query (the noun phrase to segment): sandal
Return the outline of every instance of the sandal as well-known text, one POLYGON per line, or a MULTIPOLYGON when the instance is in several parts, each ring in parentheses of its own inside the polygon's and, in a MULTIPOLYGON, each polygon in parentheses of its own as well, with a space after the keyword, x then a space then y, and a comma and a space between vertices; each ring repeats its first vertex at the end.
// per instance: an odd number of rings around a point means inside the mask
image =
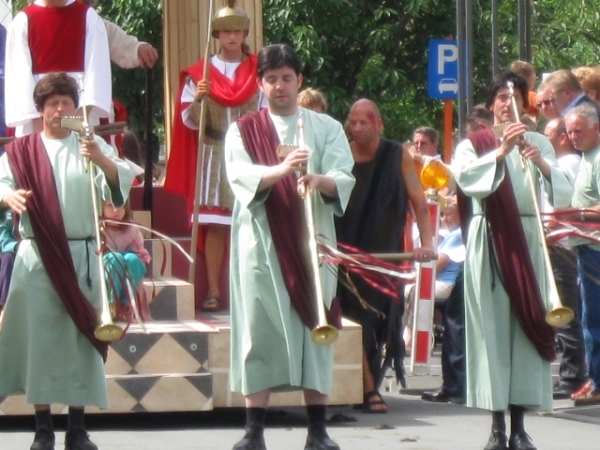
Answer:
POLYGON ((219 311, 220 307, 220 297, 217 295, 208 295, 204 300, 201 307, 202 311, 207 312, 215 312, 219 311))
POLYGON ((363 413, 379 414, 388 413, 387 406, 380 394, 377 390, 372 390, 374 391, 369 392, 364 395, 364 401, 362 407, 363 413), (385 408, 373 408, 376 406, 380 406, 381 404, 385 408), (374 398, 378 398, 378 400, 374 400, 374 398))

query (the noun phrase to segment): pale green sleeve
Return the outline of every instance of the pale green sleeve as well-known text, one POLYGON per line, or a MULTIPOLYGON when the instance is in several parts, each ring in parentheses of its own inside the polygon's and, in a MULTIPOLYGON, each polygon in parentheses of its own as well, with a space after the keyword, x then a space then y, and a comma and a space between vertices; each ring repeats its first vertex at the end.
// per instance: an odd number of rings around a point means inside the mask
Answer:
POLYGON ((497 151, 494 150, 480 157, 476 153, 471 140, 465 139, 457 146, 451 168, 452 174, 457 184, 466 195, 472 197, 480 199, 488 196, 496 190, 504 178, 505 174, 505 163, 497 161, 497 151))
POLYGON ((544 189, 547 193, 550 204, 555 208, 562 208, 570 206, 574 189, 573 184, 566 169, 561 168, 556 158, 554 149, 551 143, 542 135, 538 133, 528 133, 524 136, 530 144, 536 145, 540 150, 543 159, 547 162, 550 167, 551 174, 549 180, 539 174, 543 181, 544 189))
POLYGON ((96 184, 101 189, 102 195, 102 199, 109 201, 118 207, 122 206, 128 198, 135 176, 132 170, 125 160, 119 158, 112 146, 105 142, 102 138, 95 136, 95 139, 103 153, 112 160, 117 167, 119 186, 113 186, 109 184, 102 170, 96 169, 96 184))
POLYGON ((351 195, 355 183, 355 179, 352 173, 354 162, 347 138, 340 123, 332 120, 330 122, 331 126, 327 129, 327 137, 323 154, 321 167, 323 168, 324 175, 331 177, 336 184, 338 196, 334 199, 326 196, 321 196, 325 204, 329 207, 333 209, 333 213, 339 216, 343 215, 351 195))

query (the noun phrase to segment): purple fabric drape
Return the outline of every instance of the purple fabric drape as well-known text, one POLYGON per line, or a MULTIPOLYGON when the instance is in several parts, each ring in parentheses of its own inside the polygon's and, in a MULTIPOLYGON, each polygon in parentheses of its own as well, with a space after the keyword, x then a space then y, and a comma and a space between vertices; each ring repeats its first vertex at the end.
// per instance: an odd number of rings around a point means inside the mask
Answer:
MULTIPOLYGON (((287 177, 274 184, 265 202, 266 212, 272 237, 286 287, 292 303, 304 324, 311 330, 318 324, 314 295, 311 288, 314 284, 309 261, 307 243, 307 231, 302 201, 297 192, 296 177, 287 177)), ((266 108, 256 113, 247 115, 237 121, 246 150, 254 163, 269 166, 274 166, 280 163, 277 153, 279 141, 275 127, 270 118, 266 108)), ((339 328, 341 324, 341 309, 334 303, 329 316, 336 316, 332 323, 339 328)))
MULTIPOLYGON (((484 212, 489 228, 503 283, 511 302, 511 306, 524 332, 543 358, 549 361, 556 359, 556 351, 554 341, 554 330, 545 320, 545 311, 539 284, 537 280, 514 192, 507 169, 504 178, 497 190, 484 199, 484 212)), ((471 140, 478 155, 481 156, 498 147, 499 143, 490 128, 467 135, 467 139, 471 140)))
POLYGON ((7 151, 9 163, 19 189, 31 190, 34 194, 27 200, 27 210, 39 252, 46 271, 66 310, 79 330, 94 346, 106 361, 108 347, 106 343, 98 340, 93 334, 97 324, 97 313, 79 287, 76 273, 69 246, 51 165, 39 132, 16 140, 7 146, 7 151))

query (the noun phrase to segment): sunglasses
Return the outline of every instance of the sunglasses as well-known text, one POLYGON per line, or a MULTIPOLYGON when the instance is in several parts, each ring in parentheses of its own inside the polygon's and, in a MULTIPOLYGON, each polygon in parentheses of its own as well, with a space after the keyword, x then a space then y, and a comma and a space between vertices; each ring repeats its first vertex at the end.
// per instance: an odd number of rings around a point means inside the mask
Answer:
POLYGON ((546 107, 551 105, 554 104, 555 99, 554 97, 550 97, 550 98, 543 100, 536 104, 535 107, 539 110, 543 107, 541 106, 546 106, 546 107))

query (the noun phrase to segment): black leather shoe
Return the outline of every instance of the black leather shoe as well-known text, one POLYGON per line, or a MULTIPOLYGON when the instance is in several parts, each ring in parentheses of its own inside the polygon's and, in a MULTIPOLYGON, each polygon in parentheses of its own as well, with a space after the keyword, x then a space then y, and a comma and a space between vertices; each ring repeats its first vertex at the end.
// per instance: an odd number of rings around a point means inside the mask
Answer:
POLYGON ((234 445, 233 450, 266 450, 266 446, 265 444, 264 437, 261 430, 252 429, 247 431, 242 440, 234 445))
POLYGON ((89 438, 89 434, 83 429, 77 429, 75 430, 67 431, 65 438, 65 450, 98 450, 98 448, 89 438))
POLYGON ((304 450, 340 450, 340 446, 328 437, 327 432, 315 434, 309 432, 304 450))
POLYGON ((432 402, 440 402, 445 403, 449 402, 459 404, 464 404, 464 398, 458 396, 454 396, 448 393, 444 389, 440 389, 436 391, 424 392, 421 397, 422 400, 432 402))
POLYGON ((54 450, 55 446, 55 436, 53 432, 48 430, 38 430, 35 434, 34 441, 29 450, 54 450))
POLYGON ((571 394, 573 393, 575 389, 570 385, 562 383, 558 383, 554 386, 553 391, 553 399, 557 400, 560 399, 570 399, 571 394))
POLYGON ((538 450, 533 444, 529 435, 523 431, 518 433, 511 434, 509 441, 509 450, 538 450))
POLYGON ((507 446, 508 440, 506 434, 499 431, 493 431, 491 434, 487 444, 484 448, 484 450, 505 450, 509 447, 507 446))

